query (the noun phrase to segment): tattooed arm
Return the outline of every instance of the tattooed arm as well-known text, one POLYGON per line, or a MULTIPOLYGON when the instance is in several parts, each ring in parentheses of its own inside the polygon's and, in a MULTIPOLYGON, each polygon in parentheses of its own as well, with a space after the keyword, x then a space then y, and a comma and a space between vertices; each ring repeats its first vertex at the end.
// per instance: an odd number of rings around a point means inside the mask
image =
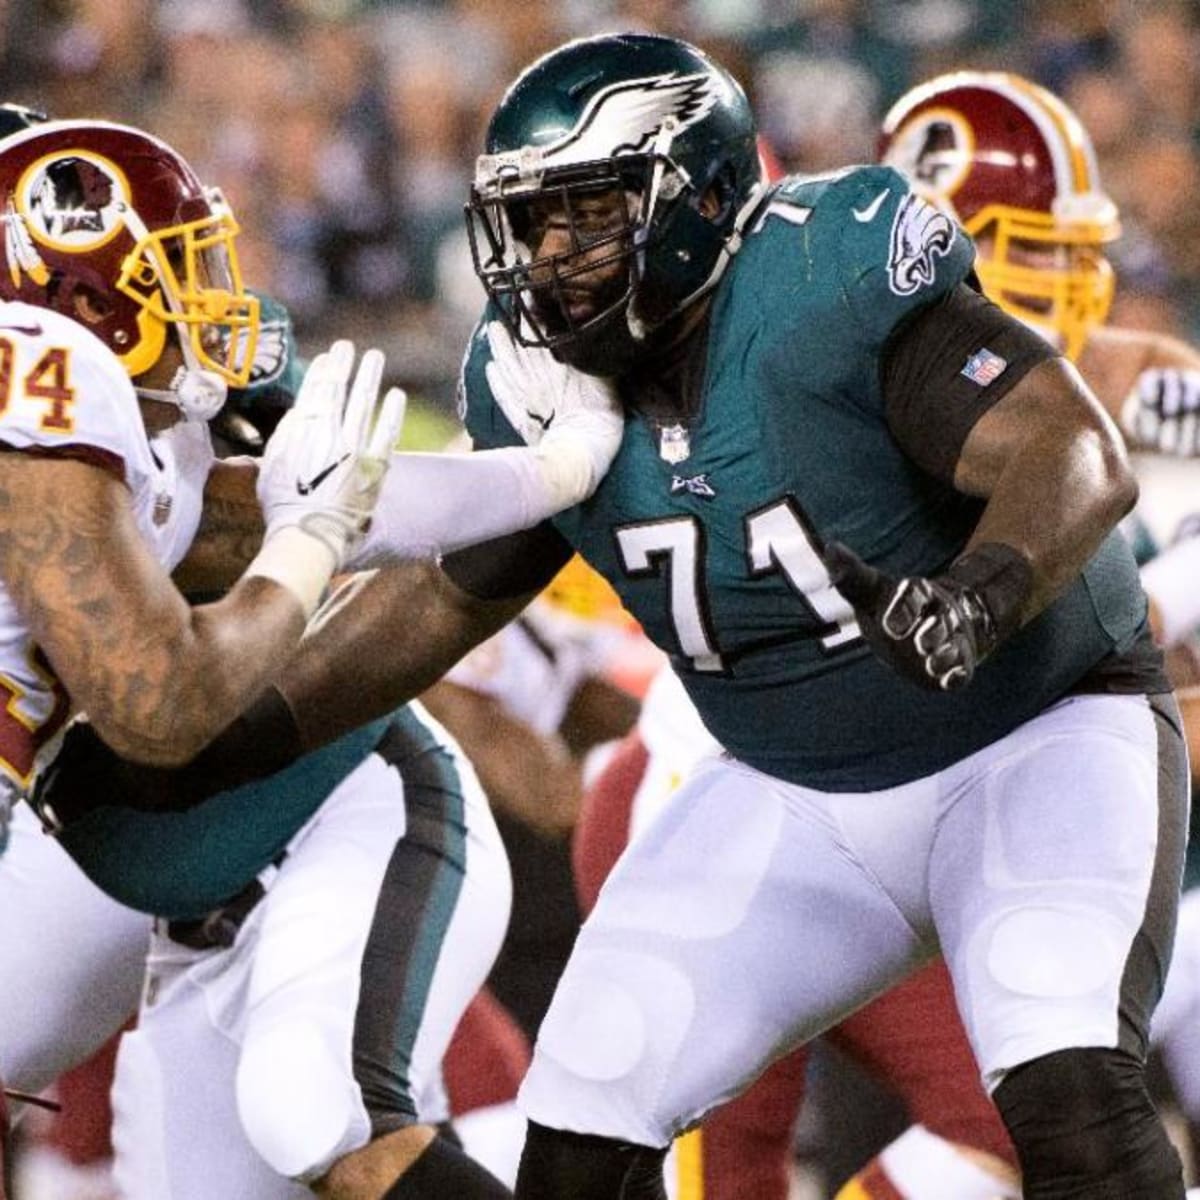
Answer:
POLYGON ((178 588, 187 595, 222 593, 233 585, 261 547, 265 525, 255 490, 257 463, 252 459, 239 457, 215 461, 205 486, 202 518, 197 534, 183 562, 176 568, 173 577, 178 588))
POLYGON ((136 526, 128 493, 120 479, 90 462, 0 452, 0 574, 35 643, 41 647, 76 708, 86 710, 98 732, 120 755, 161 766, 187 761, 246 706, 294 648, 305 624, 302 610, 288 589, 257 576, 238 582, 220 602, 191 608, 146 546, 136 526))

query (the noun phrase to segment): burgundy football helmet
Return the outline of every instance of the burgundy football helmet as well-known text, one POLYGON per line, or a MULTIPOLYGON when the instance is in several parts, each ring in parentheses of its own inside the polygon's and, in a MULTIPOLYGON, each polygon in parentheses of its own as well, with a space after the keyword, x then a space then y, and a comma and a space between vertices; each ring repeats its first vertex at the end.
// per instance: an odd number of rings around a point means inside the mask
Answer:
POLYGON ((0 142, 0 197, 4 234, 0 255, 0 297, 52 308, 80 321, 114 351, 134 380, 158 361, 174 327, 186 363, 169 392, 146 393, 175 401, 191 416, 212 416, 202 409, 221 404, 226 386, 244 386, 249 378, 258 333, 259 301, 243 289, 234 241, 239 228, 221 194, 203 186, 189 165, 165 143, 139 130, 99 121, 55 121, 35 125, 0 142))
POLYGON ((1001 306, 1058 343, 1072 359, 1081 351, 1089 330, 1105 320, 1112 300, 1115 277, 1101 248, 1121 233, 1116 206, 1100 187, 1095 155, 1089 136, 1074 113, 1052 93, 1012 73, 962 71, 938 77, 907 92, 886 114, 879 139, 878 158, 906 173, 920 192, 952 213, 981 246, 977 271, 986 293, 1001 306))

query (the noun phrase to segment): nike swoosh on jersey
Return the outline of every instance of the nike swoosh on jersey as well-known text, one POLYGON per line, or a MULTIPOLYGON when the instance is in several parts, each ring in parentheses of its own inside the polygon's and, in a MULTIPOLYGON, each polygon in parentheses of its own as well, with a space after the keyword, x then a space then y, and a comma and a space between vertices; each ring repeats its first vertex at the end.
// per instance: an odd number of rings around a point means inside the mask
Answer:
POLYGON ((886 189, 863 209, 853 208, 852 213, 855 219, 861 223, 868 223, 876 216, 883 202, 890 193, 890 189, 886 189))
POLYGON ((525 410, 528 417, 540 425, 543 431, 548 430, 556 414, 553 410, 548 417, 544 418, 537 414, 526 408, 525 410))
POLYGON ((44 332, 42 327, 38 325, 25 326, 19 325, 0 325, 0 331, 11 331, 33 337, 41 336, 44 332))

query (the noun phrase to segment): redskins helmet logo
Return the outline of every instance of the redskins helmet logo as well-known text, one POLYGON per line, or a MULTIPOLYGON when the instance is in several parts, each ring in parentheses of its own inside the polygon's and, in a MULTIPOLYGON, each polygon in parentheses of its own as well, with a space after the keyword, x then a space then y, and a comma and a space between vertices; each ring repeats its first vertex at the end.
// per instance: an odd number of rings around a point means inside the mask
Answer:
POLYGON ((129 189, 123 173, 115 164, 97 154, 83 150, 59 152, 35 162, 25 171, 16 189, 16 207, 34 241, 62 250, 80 252, 96 249, 122 229, 129 199, 129 189))
POLYGON ((952 196, 964 180, 972 164, 974 141, 973 132, 961 113, 949 108, 923 110, 898 129, 884 161, 910 177, 921 192, 938 196, 952 196))

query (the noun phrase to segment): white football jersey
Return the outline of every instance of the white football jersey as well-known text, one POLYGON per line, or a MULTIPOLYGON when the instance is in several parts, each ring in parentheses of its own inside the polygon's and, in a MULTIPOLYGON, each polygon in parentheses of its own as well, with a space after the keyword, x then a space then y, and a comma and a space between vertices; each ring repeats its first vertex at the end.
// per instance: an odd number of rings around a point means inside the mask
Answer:
POLYGON ((602 674, 626 634, 612 625, 570 617, 537 598, 520 618, 468 653, 444 678, 460 686, 493 697, 512 715, 542 735, 558 730, 573 695, 588 676, 602 674))
POLYGON ((630 840, 652 823, 675 791, 701 760, 721 753, 722 749, 706 728, 675 672, 665 665, 656 674, 644 698, 637 725, 638 733, 647 751, 648 761, 634 798, 630 818, 630 840))
MULTIPOLYGON (((198 527, 204 486, 213 456, 206 425, 181 422, 152 441, 148 440, 131 380, 110 350, 82 325, 51 311, 18 302, 0 303, 0 445, 9 450, 42 453, 64 451, 110 470, 126 482, 138 527, 155 556, 170 570, 184 557, 198 527)), ((48 664, 40 658, 8 589, 0 580, 0 693, 6 701, 0 711, 0 777, 23 788, 31 781, 38 749, 53 735, 66 717, 69 705, 48 664)))

